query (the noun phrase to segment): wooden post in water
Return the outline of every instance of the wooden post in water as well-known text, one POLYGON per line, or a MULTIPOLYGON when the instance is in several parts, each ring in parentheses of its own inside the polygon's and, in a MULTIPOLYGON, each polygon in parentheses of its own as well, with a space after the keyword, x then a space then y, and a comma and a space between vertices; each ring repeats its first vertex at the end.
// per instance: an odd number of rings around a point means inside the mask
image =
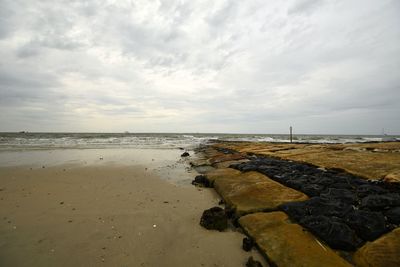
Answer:
POLYGON ((290 143, 292 143, 292 126, 290 126, 290 143))

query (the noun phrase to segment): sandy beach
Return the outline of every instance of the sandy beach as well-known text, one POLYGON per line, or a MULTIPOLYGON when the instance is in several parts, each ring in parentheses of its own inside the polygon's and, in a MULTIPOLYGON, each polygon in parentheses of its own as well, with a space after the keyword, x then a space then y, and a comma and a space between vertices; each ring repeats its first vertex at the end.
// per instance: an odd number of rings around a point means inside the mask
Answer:
POLYGON ((241 249, 243 234, 230 230, 222 232, 204 230, 199 224, 202 211, 218 204, 220 197, 211 189, 202 189, 192 186, 189 182, 195 174, 187 171, 187 164, 180 159, 181 150, 148 151, 119 149, 121 150, 57 150, 1 152, 0 183, 0 266, 7 266, 243 266, 250 255, 262 261, 255 251, 248 253, 241 249))

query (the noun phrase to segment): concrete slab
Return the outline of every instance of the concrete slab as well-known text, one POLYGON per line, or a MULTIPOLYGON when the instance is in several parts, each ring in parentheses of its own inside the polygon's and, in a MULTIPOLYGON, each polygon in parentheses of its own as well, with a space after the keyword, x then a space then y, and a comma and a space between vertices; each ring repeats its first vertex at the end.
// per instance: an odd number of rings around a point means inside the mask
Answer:
POLYGON ((303 201, 309 199, 306 195, 272 180, 263 174, 256 172, 250 172, 242 173, 239 171, 227 168, 229 169, 219 169, 212 175, 207 175, 208 178, 212 177, 215 190, 219 193, 229 207, 234 210, 236 215, 239 216, 253 212, 266 211, 273 211, 278 210, 278 206, 285 203, 297 201, 303 201))
POLYGON ((354 255, 354 261, 358 267, 400 267, 400 228, 396 228, 396 229, 372 242, 367 243, 357 251, 354 255))
POLYGON ((311 234, 303 229, 300 225, 291 223, 285 213, 281 212, 272 212, 270 213, 255 213, 244 216, 239 219, 239 223, 247 234, 255 240, 259 248, 266 257, 273 265, 281 267, 289 266, 304 267, 348 267, 353 266, 328 247, 324 245, 311 234))

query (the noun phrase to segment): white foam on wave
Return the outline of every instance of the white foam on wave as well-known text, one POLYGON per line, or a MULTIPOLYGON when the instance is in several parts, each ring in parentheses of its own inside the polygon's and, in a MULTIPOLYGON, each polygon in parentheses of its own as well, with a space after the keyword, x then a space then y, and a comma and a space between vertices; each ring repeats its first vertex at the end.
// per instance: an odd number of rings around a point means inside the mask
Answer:
MULTIPOLYGON (((64 148, 76 148, 80 149, 93 148, 162 148, 169 149, 182 148, 189 149, 208 142, 217 140, 230 141, 265 142, 279 142, 286 143, 290 141, 287 135, 261 135, 217 134, 85 134, 73 133, 69 134, 33 133, 25 134, 9 133, 5 134, 0 133, 0 149, 41 149, 64 148)), ((394 140, 400 140, 400 136, 383 136, 349 136, 327 135, 294 135, 293 143, 344 143, 365 142, 388 141, 383 138, 394 140)))

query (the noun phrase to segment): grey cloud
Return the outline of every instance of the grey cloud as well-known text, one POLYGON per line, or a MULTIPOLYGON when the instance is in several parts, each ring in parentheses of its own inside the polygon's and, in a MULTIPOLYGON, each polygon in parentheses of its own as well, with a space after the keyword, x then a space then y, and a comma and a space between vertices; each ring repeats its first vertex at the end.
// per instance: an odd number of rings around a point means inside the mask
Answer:
POLYGON ((236 1, 230 1, 228 0, 223 2, 222 6, 207 17, 207 22, 211 24, 213 27, 218 28, 223 27, 226 22, 227 24, 227 20, 230 19, 235 16, 235 14, 237 11, 238 5, 236 1))
POLYGON ((288 13, 291 14, 309 14, 315 10, 318 7, 323 4, 324 0, 295 0, 293 5, 290 8, 289 6, 288 13))
POLYGON ((233 131, 250 132, 279 131, 294 121, 298 130, 316 132, 321 129, 328 132, 357 131, 374 132, 373 120, 379 120, 386 129, 398 124, 399 81, 398 77, 400 45, 399 8, 397 1, 358 0, 330 2, 321 0, 279 1, 254 0, 242 2, 228 1, 118 1, 113 4, 107 1, 0 1, 0 54, 2 61, 0 72, 1 130, 15 129, 25 124, 45 128, 45 124, 51 124, 60 129, 72 128, 90 132, 90 121, 102 121, 105 130, 111 118, 117 118, 111 122, 124 128, 140 119, 140 124, 157 131, 188 129, 195 131, 233 131), (360 122, 356 128, 351 128, 351 120, 360 122))

